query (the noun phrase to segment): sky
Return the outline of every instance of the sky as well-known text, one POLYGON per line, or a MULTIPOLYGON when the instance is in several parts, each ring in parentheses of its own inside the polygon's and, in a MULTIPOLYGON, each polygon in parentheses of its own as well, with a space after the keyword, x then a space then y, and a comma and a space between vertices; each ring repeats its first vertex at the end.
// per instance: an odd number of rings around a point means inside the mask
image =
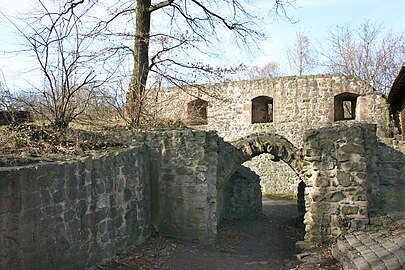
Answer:
MULTIPOLYGON (((326 42, 332 28, 337 25, 349 24, 354 26, 359 25, 366 20, 377 24, 381 23, 386 28, 391 29, 396 33, 405 31, 405 0, 297 0, 293 3, 293 7, 288 7, 286 11, 288 15, 294 23, 284 18, 273 19, 268 17, 268 11, 274 4, 274 0, 252 0, 253 5, 252 10, 260 17, 266 18, 261 25, 268 39, 258 43, 258 49, 253 52, 238 49, 234 44, 229 42, 224 44, 225 48, 221 57, 213 59, 206 58, 212 65, 233 66, 241 63, 252 66, 262 66, 271 61, 278 63, 283 74, 287 75, 291 72, 288 66, 286 50, 294 43, 296 34, 298 30, 307 36, 313 44, 326 42)), ((9 89, 24 88, 31 79, 32 74, 21 72, 28 69, 28 61, 24 54, 15 54, 10 52, 22 49, 21 43, 23 42, 13 26, 0 14, 0 82, 5 80, 9 89)), ((0 12, 11 18, 17 18, 19 12, 29 11, 33 2, 29 0, 0 0, 0 12)))

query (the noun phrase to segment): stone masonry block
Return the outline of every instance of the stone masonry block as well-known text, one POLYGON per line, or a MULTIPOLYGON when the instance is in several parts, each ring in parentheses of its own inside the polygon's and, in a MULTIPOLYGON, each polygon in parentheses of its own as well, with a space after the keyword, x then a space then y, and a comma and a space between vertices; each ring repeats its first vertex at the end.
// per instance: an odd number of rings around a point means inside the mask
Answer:
POLYGON ((342 206, 341 207, 341 213, 344 215, 348 215, 357 214, 359 209, 360 208, 356 205, 344 205, 342 206))

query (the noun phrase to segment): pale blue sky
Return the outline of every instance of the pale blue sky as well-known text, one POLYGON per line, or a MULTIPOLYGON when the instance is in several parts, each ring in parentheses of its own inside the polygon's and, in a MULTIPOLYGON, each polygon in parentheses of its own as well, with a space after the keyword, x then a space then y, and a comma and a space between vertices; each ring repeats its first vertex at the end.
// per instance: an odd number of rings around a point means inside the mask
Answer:
MULTIPOLYGON (((355 26, 367 20, 381 24, 397 33, 405 30, 405 0, 297 0, 294 4, 295 8, 287 8, 288 15, 298 23, 292 24, 287 20, 280 19, 276 20, 267 19, 263 27, 268 38, 259 44, 260 50, 250 54, 238 50, 232 43, 225 44, 227 49, 223 51, 223 58, 207 59, 215 65, 236 65, 241 63, 260 66, 272 61, 279 63, 284 74, 288 75, 289 71, 286 54, 286 49, 294 42, 295 32, 299 29, 314 43, 323 43, 327 38, 330 30, 333 26, 347 24, 355 26)), ((33 74, 20 73, 27 68, 27 60, 23 55, 17 56, 5 53, 17 49, 22 49, 18 45, 23 41, 16 36, 16 32, 10 24, 0 14, 0 68, 4 74, 7 84, 11 89, 23 87, 33 74)), ((20 11, 28 11, 32 0, 0 0, 0 10, 12 19, 20 11)), ((274 4, 274 0, 258 0, 252 1, 257 8, 257 15, 264 17, 268 16, 267 12, 274 4)))
MULTIPOLYGON (((288 9, 288 15, 298 23, 292 24, 286 20, 270 21, 266 27, 268 39, 261 44, 261 53, 254 58, 246 62, 250 64, 261 66, 270 60, 280 63, 285 68, 284 72, 288 72, 287 64, 286 49, 295 41, 295 32, 299 29, 314 43, 324 43, 328 38, 330 29, 337 25, 349 24, 354 26, 359 25, 367 19, 378 24, 382 23, 384 27, 392 30, 397 33, 405 31, 405 0, 301 0, 297 0, 294 5, 296 8, 288 9)), ((270 5, 269 0, 255 1, 260 5, 270 5)))

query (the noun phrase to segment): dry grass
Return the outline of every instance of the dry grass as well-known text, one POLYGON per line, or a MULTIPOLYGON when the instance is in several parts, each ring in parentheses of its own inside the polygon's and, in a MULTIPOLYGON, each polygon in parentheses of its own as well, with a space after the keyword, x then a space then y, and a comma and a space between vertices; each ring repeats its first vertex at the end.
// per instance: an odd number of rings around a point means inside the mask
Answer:
POLYGON ((47 160, 61 159, 71 156, 78 156, 88 152, 99 151, 115 148, 127 147, 131 143, 130 138, 130 134, 121 126, 102 126, 95 123, 91 124, 90 122, 84 123, 77 122, 71 125, 71 127, 63 131, 53 130, 50 126, 43 123, 36 123, 0 126, 0 166, 22 165, 44 159, 47 160))
POLYGON ((0 126, 0 166, 11 166, 28 164, 42 160, 62 160, 71 157, 79 156, 90 152, 107 150, 115 148, 121 148, 136 144, 135 135, 142 131, 146 130, 164 128, 185 128, 184 123, 171 119, 164 119, 156 120, 144 125, 139 129, 129 129, 127 123, 121 119, 101 119, 99 120, 79 119, 70 123, 69 128, 59 131, 52 128, 49 123, 42 121, 37 121, 34 123, 24 123, 4 126, 0 126))

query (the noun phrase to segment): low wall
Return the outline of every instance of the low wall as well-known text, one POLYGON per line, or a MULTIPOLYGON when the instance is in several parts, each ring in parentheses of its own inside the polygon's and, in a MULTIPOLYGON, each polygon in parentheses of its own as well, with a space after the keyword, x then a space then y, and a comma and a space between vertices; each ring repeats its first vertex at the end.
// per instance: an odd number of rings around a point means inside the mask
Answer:
POLYGON ((27 122, 32 120, 32 118, 30 112, 26 111, 0 111, 0 125, 5 125, 23 122, 27 122))
POLYGON ((127 250, 132 246, 141 243, 149 236, 150 230, 149 203, 150 193, 149 189, 148 150, 143 146, 125 150, 118 153, 96 157, 87 157, 78 161, 66 162, 43 163, 22 167, 0 168, 0 269, 83 269, 127 250))

